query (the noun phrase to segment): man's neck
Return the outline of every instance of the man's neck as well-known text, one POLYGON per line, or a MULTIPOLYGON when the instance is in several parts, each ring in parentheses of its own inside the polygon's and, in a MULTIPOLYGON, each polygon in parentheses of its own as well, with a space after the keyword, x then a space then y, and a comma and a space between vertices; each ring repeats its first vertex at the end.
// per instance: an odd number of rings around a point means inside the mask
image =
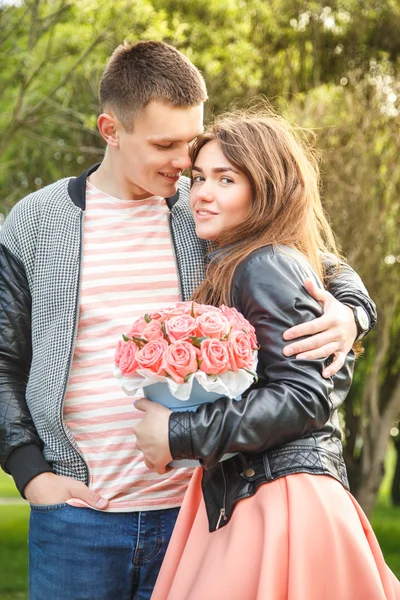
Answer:
POLYGON ((136 201, 151 197, 150 193, 140 194, 138 189, 130 182, 114 167, 110 158, 107 152, 102 162, 96 171, 92 172, 88 178, 88 181, 95 187, 108 195, 119 199, 136 201))

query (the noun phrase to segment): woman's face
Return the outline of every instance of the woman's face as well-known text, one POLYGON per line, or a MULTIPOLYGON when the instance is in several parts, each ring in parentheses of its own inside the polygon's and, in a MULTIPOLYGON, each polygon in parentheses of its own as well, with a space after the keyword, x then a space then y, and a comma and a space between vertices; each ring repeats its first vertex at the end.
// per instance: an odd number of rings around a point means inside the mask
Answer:
POLYGON ((222 230, 234 227, 245 221, 249 214, 252 203, 252 192, 250 183, 247 177, 231 165, 225 157, 216 141, 212 141, 205 144, 199 153, 192 168, 192 186, 190 196, 190 203, 196 227, 196 232, 199 238, 213 241, 217 241, 222 230))

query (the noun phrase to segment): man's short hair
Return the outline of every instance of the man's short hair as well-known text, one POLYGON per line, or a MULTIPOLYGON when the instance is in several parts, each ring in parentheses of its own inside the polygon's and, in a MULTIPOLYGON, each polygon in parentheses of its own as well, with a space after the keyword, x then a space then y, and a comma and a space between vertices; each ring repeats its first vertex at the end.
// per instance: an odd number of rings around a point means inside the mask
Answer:
POLYGON ((142 111, 150 101, 155 100, 178 107, 190 107, 199 105, 207 100, 207 92, 205 82, 200 72, 183 54, 173 47, 162 42, 154 41, 143 41, 132 45, 126 42, 118 46, 113 53, 104 71, 100 84, 99 95, 101 111, 112 110, 127 132, 132 130, 134 117, 142 111))

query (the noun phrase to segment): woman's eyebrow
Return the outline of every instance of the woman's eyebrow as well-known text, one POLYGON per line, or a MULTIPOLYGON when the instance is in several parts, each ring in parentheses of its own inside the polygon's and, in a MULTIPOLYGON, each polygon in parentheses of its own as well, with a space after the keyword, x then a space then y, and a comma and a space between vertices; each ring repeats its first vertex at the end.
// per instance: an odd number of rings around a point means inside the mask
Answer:
MULTIPOLYGON (((240 175, 239 171, 236 170, 232 167, 214 167, 216 168, 212 168, 212 172, 215 173, 222 173, 230 171, 240 175)), ((199 166, 195 165, 191 169, 204 174, 204 171, 199 166)))

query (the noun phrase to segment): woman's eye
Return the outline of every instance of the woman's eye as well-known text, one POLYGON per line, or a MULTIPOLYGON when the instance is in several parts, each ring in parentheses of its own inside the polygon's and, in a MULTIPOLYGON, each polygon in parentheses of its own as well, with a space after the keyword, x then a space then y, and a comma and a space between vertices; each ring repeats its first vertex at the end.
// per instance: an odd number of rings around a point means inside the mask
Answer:
POLYGON ((166 145, 156 144, 156 147, 160 149, 167 149, 171 147, 173 145, 171 144, 166 145))
POLYGON ((204 177, 200 175, 196 175, 198 176, 192 176, 192 184, 195 183, 196 183, 200 182, 204 180, 204 177))
POLYGON ((233 180, 228 177, 222 177, 221 180, 222 183, 233 183, 233 180))

